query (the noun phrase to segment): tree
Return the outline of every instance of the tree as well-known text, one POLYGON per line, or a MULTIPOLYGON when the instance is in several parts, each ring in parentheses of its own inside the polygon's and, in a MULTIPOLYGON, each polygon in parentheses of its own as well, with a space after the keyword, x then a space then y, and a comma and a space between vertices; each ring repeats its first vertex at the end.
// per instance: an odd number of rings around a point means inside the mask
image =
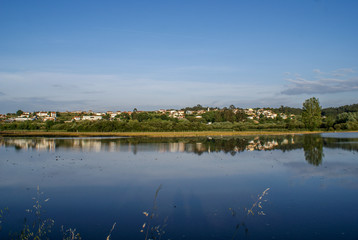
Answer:
POLYGON ((111 115, 107 113, 107 115, 106 113, 103 117, 103 119, 108 120, 111 118, 111 115))
POLYGON ((130 120, 130 115, 127 113, 121 113, 119 116, 120 120, 125 120, 126 121, 130 120))
POLYGON ((312 131, 320 126, 322 121, 321 116, 321 107, 319 104, 319 100, 314 97, 313 97, 309 99, 308 99, 303 103, 302 116, 302 121, 305 125, 305 127, 312 131))
POLYGON ((22 110, 18 110, 16 113, 17 116, 19 116, 23 114, 23 111, 22 110))

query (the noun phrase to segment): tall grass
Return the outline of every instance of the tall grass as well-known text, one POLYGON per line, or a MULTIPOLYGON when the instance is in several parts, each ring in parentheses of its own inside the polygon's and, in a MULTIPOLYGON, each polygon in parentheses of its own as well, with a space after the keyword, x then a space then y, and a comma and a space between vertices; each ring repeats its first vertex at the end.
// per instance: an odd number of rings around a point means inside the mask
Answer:
POLYGON ((157 209, 158 209, 157 203, 157 199, 160 189, 161 191, 162 185, 160 185, 157 189, 155 193, 155 195, 153 201, 152 209, 147 212, 143 212, 143 214, 149 219, 142 226, 141 232, 145 232, 145 240, 150 240, 148 239, 156 240, 160 240, 165 233, 165 229, 168 218, 165 218, 162 224, 155 225, 154 223, 154 219, 158 217, 157 209))
MULTIPOLYGON (((36 195, 33 199, 33 205, 31 209, 26 209, 26 212, 30 214, 29 220, 25 219, 22 229, 18 232, 11 234, 11 239, 16 240, 46 240, 50 238, 54 224, 54 220, 50 218, 46 218, 44 215, 43 205, 51 199, 48 198, 44 199, 43 194, 38 185, 36 195)), ((141 227, 140 232, 144 233, 144 240, 161 240, 165 233, 165 228, 167 225, 168 216, 163 220, 161 224, 157 224, 159 215, 157 201, 159 193, 162 188, 161 184, 157 189, 155 193, 151 209, 143 212, 147 220, 141 227)), ((245 208, 242 214, 238 215, 237 211, 233 208, 229 208, 232 216, 238 220, 231 238, 233 240, 239 238, 239 230, 242 229, 247 237, 247 235, 249 230, 245 222, 247 217, 256 215, 266 215, 263 211, 263 202, 267 201, 265 198, 271 188, 266 188, 263 192, 259 194, 250 208, 245 208)), ((82 240, 82 238, 75 228, 71 228, 65 229, 62 224, 60 231, 62 240, 82 240)), ((0 232, 2 224, 8 209, 6 208, 0 211, 0 232)), ((105 239, 110 240, 117 223, 115 221, 105 239)))
MULTIPOLYGON (((249 230, 248 229, 245 222, 247 217, 250 216, 254 216, 255 214, 260 215, 267 215, 263 212, 262 208, 263 210, 262 202, 267 200, 263 198, 267 195, 270 188, 266 188, 263 192, 258 195, 256 200, 249 209, 244 208, 244 211, 242 219, 240 219, 239 223, 236 224, 234 232, 231 239, 233 240, 237 238, 238 238, 238 236, 239 230, 243 228, 244 230, 245 235, 247 236, 249 230)), ((237 217, 237 214, 235 210, 231 208, 229 208, 233 217, 237 217)))

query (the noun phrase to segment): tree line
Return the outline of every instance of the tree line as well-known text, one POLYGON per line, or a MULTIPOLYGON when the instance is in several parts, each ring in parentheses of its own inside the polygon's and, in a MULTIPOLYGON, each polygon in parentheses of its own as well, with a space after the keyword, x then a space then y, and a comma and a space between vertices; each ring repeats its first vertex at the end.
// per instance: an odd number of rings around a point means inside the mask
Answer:
MULTIPOLYGON (((260 130, 326 130, 330 131, 337 130, 358 130, 358 111, 354 111, 358 104, 336 108, 336 115, 332 114, 325 115, 321 107, 318 99, 313 97, 304 101, 300 114, 296 114, 294 118, 283 119, 280 115, 273 119, 262 116, 257 120, 249 120, 243 109, 238 109, 232 105, 228 108, 218 109, 214 111, 208 111, 203 113, 199 119, 194 115, 187 115, 184 119, 172 118, 167 115, 153 112, 139 112, 134 110, 132 114, 124 113, 119 114, 114 121, 109 121, 109 115, 98 121, 79 121, 69 122, 64 120, 71 117, 71 115, 58 113, 58 120, 42 122, 42 120, 18 122, 0 122, 0 130, 37 130, 79 132, 117 132, 180 131, 214 131, 212 130, 231 131, 260 130), (341 112, 344 108, 348 112, 341 112)), ((297 113, 296 109, 282 106, 278 109, 270 109, 273 111, 281 111, 286 114, 297 113)), ((208 109, 198 105, 192 108, 187 108, 184 110, 196 111, 208 109)), ((21 109, 16 113, 21 114, 21 109)))

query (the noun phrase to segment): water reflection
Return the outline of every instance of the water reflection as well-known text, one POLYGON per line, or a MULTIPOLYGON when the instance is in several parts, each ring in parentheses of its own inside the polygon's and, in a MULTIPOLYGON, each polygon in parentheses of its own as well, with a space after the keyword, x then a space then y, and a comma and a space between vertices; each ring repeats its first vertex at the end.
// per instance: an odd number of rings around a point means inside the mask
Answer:
POLYGON ((4 138, 0 139, 0 146, 13 147, 18 150, 23 149, 27 149, 39 151, 54 151, 57 149, 64 148, 98 152, 103 151, 129 151, 135 153, 139 151, 172 152, 187 152, 199 154, 214 152, 221 152, 230 153, 234 155, 239 152, 246 151, 257 151, 278 149, 287 150, 301 148, 300 140, 301 136, 290 135, 285 137, 279 136, 262 136, 239 138, 171 138, 159 139, 137 138, 61 138, 4 138))
POLYGON ((139 152, 158 152, 162 153, 167 152, 181 152, 194 153, 200 155, 204 153, 219 152, 229 153, 234 156, 238 153, 245 151, 261 151, 282 150, 283 152, 303 148, 307 162, 316 166, 320 165, 324 156, 323 148, 341 149, 351 151, 358 151, 358 138, 343 138, 325 137, 315 134, 308 135, 265 136, 234 137, 230 138, 144 138, 4 138, 0 139, 0 146, 9 147, 13 147, 17 150, 56 151, 56 149, 73 149, 81 151, 89 151, 98 152, 102 151, 115 152, 131 152, 135 154, 139 152))
POLYGON ((317 135, 312 135, 314 136, 309 135, 305 135, 303 140, 303 146, 305 158, 307 162, 313 165, 317 166, 321 164, 322 162, 322 158, 324 157, 323 150, 323 139, 321 136, 317 135))
MULTIPOLYGON (((353 239, 357 236, 356 219, 358 192, 358 168, 357 164, 358 134, 352 137, 317 135, 257 136, 228 138, 178 138, 174 139, 102 138, 0 138, 0 208, 7 207, 12 210, 13 220, 9 219, 7 226, 18 225, 30 203, 33 191, 39 185, 51 200, 47 203, 49 216, 57 219, 55 224, 76 227, 84 239, 103 239, 115 222, 122 227, 113 232, 113 239, 144 239, 141 229, 147 218, 142 213, 151 209, 155 192, 159 185, 163 186, 158 198, 158 225, 169 216, 165 239, 233 239, 249 238, 254 239, 331 239, 335 236, 343 236, 336 239, 353 239), (257 206, 259 211, 255 212, 255 216, 246 217, 251 206, 257 206), (259 194, 269 188, 271 193, 262 202, 259 194)), ((0 239, 7 239, 4 232, 0 233, 0 239)))

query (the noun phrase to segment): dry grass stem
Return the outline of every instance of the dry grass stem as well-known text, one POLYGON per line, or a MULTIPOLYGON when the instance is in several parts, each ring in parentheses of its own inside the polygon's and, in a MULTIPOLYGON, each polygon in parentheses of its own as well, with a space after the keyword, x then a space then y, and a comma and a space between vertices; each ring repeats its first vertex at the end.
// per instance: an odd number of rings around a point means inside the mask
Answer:
POLYGON ((107 236, 106 240, 110 240, 111 234, 113 231, 116 225, 116 222, 115 222, 112 227, 110 231, 108 236, 107 236))

